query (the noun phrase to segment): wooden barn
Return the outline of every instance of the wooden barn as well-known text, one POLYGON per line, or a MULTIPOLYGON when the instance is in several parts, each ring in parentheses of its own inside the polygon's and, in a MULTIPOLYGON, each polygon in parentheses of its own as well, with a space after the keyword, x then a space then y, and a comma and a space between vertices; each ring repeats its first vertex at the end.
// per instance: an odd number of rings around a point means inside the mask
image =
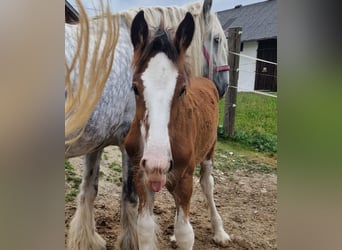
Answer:
MULTIPOLYGON (((251 57, 273 62, 277 62, 277 0, 269 0, 267 1, 261 2, 244 6, 241 5, 235 6, 235 8, 217 12, 219 19, 224 30, 228 30, 228 28, 238 27, 242 27, 241 46, 241 54, 251 57)), ((255 90, 277 92, 277 66, 273 64, 268 63, 241 56, 240 59, 239 72, 238 91, 251 91, 255 90)))

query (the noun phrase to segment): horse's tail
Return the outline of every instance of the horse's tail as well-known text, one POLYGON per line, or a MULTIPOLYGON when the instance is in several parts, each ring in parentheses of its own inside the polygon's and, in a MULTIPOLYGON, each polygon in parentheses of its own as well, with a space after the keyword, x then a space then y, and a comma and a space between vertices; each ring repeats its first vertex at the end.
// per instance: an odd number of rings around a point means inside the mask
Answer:
POLYGON ((112 68, 115 48, 119 37, 119 15, 111 16, 109 5, 105 8, 101 0, 101 12, 102 18, 98 18, 96 23, 94 48, 89 55, 90 39, 90 25, 89 18, 86 13, 85 9, 80 0, 76 0, 79 11, 79 32, 77 38, 77 46, 76 51, 69 65, 65 59, 66 74, 65 77, 65 89, 67 93, 65 103, 65 143, 69 144, 76 141, 83 133, 85 126, 97 103, 101 95, 112 68), (72 82, 71 77, 72 72, 78 72, 77 78, 72 82), (103 37, 105 31, 105 37, 103 37))

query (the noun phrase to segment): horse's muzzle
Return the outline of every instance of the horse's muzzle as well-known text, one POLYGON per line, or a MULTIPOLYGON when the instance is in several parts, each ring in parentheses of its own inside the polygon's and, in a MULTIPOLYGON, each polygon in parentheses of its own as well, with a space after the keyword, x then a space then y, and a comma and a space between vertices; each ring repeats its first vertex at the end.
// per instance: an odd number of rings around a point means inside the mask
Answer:
POLYGON ((166 161, 168 162, 163 164, 161 163, 163 162, 159 161, 155 162, 146 160, 147 159, 142 159, 140 164, 142 168, 145 172, 147 179, 148 185, 153 192, 158 192, 165 186, 166 182, 166 176, 173 168, 174 163, 173 160, 166 161), (151 163, 156 163, 154 164, 151 163))

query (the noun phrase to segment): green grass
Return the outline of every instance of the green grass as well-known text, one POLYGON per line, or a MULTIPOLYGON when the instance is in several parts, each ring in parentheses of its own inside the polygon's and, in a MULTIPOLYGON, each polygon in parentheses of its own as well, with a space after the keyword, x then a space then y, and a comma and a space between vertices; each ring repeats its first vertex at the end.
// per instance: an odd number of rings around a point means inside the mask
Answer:
POLYGON ((66 201, 70 201, 74 200, 77 195, 79 190, 79 186, 81 182, 81 178, 77 177, 74 167, 67 159, 65 162, 65 180, 70 183, 71 183, 71 189, 65 195, 65 197, 66 201))
POLYGON ((103 158, 104 160, 108 160, 108 157, 106 152, 103 153, 103 158))
POLYGON ((251 93, 247 93, 239 92, 237 95, 236 112, 234 132, 234 137, 230 138, 225 134, 222 127, 224 116, 224 99, 220 100, 219 107, 220 105, 219 114, 219 126, 218 131, 219 139, 224 140, 231 140, 242 144, 255 151, 262 152, 270 152, 277 153, 277 98, 251 93))
MULTIPOLYGON (((220 171, 227 174, 228 177, 230 172, 240 169, 243 170, 247 173, 258 173, 267 174, 272 173, 277 174, 277 159, 275 154, 271 153, 264 153, 252 151, 247 147, 240 143, 232 141, 223 140, 219 140, 216 145, 216 148, 214 156, 214 171, 220 171)), ((200 177, 200 168, 196 167, 194 174, 195 176, 200 177)))
POLYGON ((76 197, 78 193, 78 190, 76 189, 72 189, 67 193, 65 195, 65 200, 68 201, 73 201, 76 197))
POLYGON ((121 164, 115 161, 114 161, 108 165, 109 168, 119 173, 121 173, 122 169, 121 164))
POLYGON ((118 161, 114 161, 110 163, 109 162, 108 166, 110 169, 114 171, 115 172, 109 175, 106 180, 110 182, 114 183, 119 186, 121 186, 122 182, 121 178, 121 174, 118 175, 118 173, 121 173, 122 169, 121 163, 117 162, 118 161))
POLYGON ((218 141, 216 147, 214 161, 214 168, 222 171, 223 172, 235 170, 240 169, 244 169, 249 172, 270 173, 276 173, 277 169, 277 161, 275 156, 270 154, 255 152, 251 151, 240 144, 235 142, 222 141, 218 141))

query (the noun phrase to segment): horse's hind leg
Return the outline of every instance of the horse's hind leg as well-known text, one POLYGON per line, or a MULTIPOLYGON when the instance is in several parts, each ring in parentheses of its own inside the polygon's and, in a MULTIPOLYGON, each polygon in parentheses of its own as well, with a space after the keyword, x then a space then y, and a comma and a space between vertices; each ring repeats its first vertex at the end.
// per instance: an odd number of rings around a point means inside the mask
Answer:
POLYGON ((214 233, 214 241, 218 244, 224 246, 228 245, 230 238, 228 234, 224 231, 223 226, 222 220, 220 216, 217 211, 213 197, 214 181, 212 174, 212 169, 213 167, 212 160, 206 160, 201 163, 200 178, 200 182, 202 190, 206 198, 209 208, 210 215, 211 219, 212 229, 214 233))
POLYGON ((138 250, 137 227, 137 196, 134 185, 133 180, 133 167, 125 150, 123 145, 120 149, 122 153, 122 176, 123 182, 121 198, 121 234, 118 240, 118 248, 125 250, 138 250))
POLYGON ((106 243, 96 231, 95 225, 94 214, 94 209, 93 205, 97 194, 98 186, 98 181, 99 171, 102 149, 93 153, 85 155, 85 166, 83 171, 83 175, 82 182, 80 186, 80 192, 77 198, 77 209, 73 218, 71 222, 68 237, 68 249, 77 250, 102 250, 106 249, 106 243))

